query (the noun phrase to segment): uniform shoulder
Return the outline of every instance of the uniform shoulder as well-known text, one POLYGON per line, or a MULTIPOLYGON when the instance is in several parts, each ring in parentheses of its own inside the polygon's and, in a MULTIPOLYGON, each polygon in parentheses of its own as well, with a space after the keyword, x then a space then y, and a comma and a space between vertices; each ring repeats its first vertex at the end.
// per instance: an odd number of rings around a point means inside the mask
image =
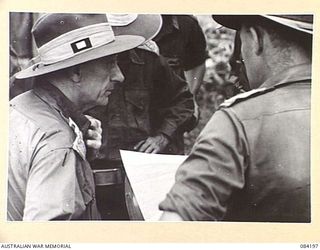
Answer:
POLYGON ((272 90, 273 89, 267 88, 257 88, 259 89, 254 89, 237 95, 228 99, 222 103, 219 107, 220 108, 226 108, 231 107, 237 104, 241 103, 245 101, 253 98, 264 94, 272 90))
POLYGON ((12 109, 10 112, 10 126, 17 126, 19 122, 23 121, 34 129, 42 133, 43 135, 42 139, 50 141, 53 148, 67 147, 71 146, 73 142, 75 137, 73 131, 67 122, 63 120, 60 114, 37 96, 31 90, 18 96, 11 101, 10 102, 10 109, 12 109))

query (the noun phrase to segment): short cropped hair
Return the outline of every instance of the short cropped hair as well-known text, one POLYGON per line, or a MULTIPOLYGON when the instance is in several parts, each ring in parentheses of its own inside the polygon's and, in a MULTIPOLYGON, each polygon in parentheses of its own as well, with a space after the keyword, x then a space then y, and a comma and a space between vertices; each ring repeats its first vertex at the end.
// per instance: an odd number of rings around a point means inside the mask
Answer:
POLYGON ((284 48, 284 49, 291 45, 297 46, 303 49, 311 59, 312 53, 312 35, 307 33, 302 32, 285 26, 259 16, 253 16, 245 21, 244 25, 248 27, 260 27, 266 31, 269 35, 274 46, 275 47, 284 48))

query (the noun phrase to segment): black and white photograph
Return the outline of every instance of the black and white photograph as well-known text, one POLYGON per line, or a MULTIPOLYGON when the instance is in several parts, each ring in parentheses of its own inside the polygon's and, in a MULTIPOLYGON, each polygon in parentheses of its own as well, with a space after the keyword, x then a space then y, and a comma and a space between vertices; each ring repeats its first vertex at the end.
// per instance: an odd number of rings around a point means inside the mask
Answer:
POLYGON ((103 3, 93 0, 76 6, 74 1, 47 6, 35 0, 31 0, 34 5, 2 3, 7 22, 0 25, 7 41, 2 44, 1 58, 8 63, 0 75, 5 85, 3 142, 0 146, 3 160, 3 174, 2 205, 0 213, 0 243, 27 243, 13 246, 0 244, 1 248, 78 248, 72 243, 150 243, 154 242, 187 243, 295 243, 297 248, 317 248, 320 238, 315 233, 319 224, 319 175, 317 171, 316 134, 318 105, 314 102, 318 93, 318 13, 310 2, 279 8, 270 4, 270 8, 244 6, 238 9, 227 4, 199 2, 194 9, 189 8, 190 0, 180 10, 160 2, 158 8, 150 4, 137 2, 131 6, 111 6, 113 1, 103 3))
POLYGON ((7 217, 8 221, 93 220, 138 220, 280 222, 311 222, 310 197, 310 111, 313 14, 259 15, 207 15, 72 13, 44 13, 10 12, 10 95, 7 217), (182 160, 175 165, 176 158, 182 160))

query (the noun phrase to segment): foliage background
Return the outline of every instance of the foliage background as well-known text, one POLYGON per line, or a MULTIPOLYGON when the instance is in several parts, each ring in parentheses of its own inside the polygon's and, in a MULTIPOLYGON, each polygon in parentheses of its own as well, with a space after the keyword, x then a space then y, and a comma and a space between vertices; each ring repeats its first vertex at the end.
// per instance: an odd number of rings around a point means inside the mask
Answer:
POLYGON ((200 118, 197 126, 193 130, 188 133, 185 133, 184 139, 185 143, 185 154, 189 153, 197 137, 212 115, 217 109, 220 103, 223 102, 226 97, 225 93, 225 82, 229 79, 231 68, 229 62, 233 52, 235 32, 234 31, 221 26, 215 22, 213 20, 210 15, 197 15, 198 22, 202 28, 206 38, 207 44, 207 53, 208 57, 206 61, 206 71, 204 79, 196 98, 200 109, 200 118))

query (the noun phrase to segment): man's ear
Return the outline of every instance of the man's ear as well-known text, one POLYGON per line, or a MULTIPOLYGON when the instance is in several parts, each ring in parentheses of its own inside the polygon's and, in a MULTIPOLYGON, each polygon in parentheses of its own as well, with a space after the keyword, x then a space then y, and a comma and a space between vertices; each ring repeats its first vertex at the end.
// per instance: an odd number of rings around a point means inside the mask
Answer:
POLYGON ((75 66, 69 69, 71 70, 69 71, 71 80, 75 83, 79 83, 81 80, 81 70, 79 65, 77 65, 75 66))
POLYGON ((253 40, 253 47, 254 51, 253 51, 256 55, 260 55, 262 53, 264 45, 263 37, 262 32, 259 28, 254 27, 250 27, 249 30, 249 32, 253 40))

